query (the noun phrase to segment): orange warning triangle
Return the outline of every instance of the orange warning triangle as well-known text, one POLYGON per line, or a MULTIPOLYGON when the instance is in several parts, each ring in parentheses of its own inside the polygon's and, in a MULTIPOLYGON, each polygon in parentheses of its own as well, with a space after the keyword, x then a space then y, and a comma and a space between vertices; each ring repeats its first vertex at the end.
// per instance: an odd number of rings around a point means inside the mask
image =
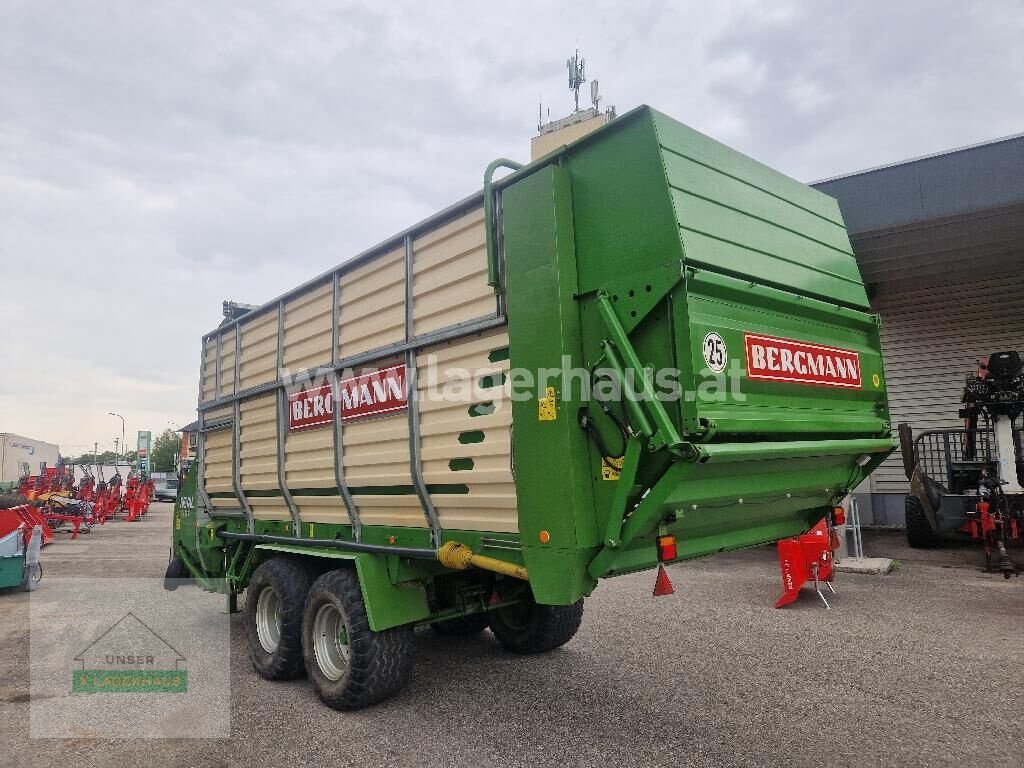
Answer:
POLYGON ((663 565, 659 565, 657 576, 653 593, 654 597, 674 594, 674 588, 663 565))

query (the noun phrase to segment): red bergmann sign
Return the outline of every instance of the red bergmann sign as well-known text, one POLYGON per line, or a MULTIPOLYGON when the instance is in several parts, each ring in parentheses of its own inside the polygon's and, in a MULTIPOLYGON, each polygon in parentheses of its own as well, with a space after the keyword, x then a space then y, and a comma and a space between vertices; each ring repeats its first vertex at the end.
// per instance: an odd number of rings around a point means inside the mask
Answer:
POLYGON ((744 338, 748 379, 851 388, 861 388, 861 366, 858 352, 851 350, 753 334, 745 333, 744 338))
MULTIPOLYGON (((407 407, 406 388, 406 366, 403 364, 338 381, 341 402, 340 418, 344 421, 366 418, 404 411, 407 407)), ((332 423, 334 404, 330 383, 319 387, 289 395, 289 431, 325 426, 332 423)))

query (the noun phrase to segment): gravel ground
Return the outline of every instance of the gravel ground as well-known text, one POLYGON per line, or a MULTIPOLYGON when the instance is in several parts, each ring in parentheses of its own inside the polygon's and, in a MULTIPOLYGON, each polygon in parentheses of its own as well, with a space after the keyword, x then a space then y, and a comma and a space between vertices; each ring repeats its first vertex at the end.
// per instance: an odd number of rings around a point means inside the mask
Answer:
MULTIPOLYGON (((470 639, 441 638, 428 630, 417 633, 418 662, 412 681, 398 698, 359 713, 338 713, 321 706, 306 682, 268 683, 249 668, 240 616, 231 618, 231 739, 124 742, 94 739, 46 740, 28 738, 28 602, 26 593, 0 592, 0 764, 16 766, 350 766, 511 766, 942 765, 1024 766, 1024 688, 1019 684, 1024 658, 1024 582, 978 572, 979 551, 969 546, 924 553, 907 549, 899 533, 868 533, 866 554, 897 558, 899 567, 887 577, 840 575, 832 611, 825 611, 809 591, 787 610, 771 608, 781 589, 773 547, 730 553, 669 568, 677 595, 652 600, 653 572, 606 581, 588 601, 582 630, 568 646, 544 657, 523 658, 505 654, 489 633, 470 639)), ((46 576, 162 576, 169 537, 170 505, 159 504, 142 525, 115 521, 72 543, 65 537, 43 550, 46 576)))

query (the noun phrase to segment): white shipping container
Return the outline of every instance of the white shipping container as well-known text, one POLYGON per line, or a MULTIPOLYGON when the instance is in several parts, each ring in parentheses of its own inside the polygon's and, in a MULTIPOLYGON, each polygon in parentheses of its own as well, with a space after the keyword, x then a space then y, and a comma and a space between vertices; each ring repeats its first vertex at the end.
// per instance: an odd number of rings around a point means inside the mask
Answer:
POLYGON ((24 474, 38 475, 42 466, 55 468, 59 459, 59 446, 10 433, 0 433, 0 483, 15 482, 24 474))

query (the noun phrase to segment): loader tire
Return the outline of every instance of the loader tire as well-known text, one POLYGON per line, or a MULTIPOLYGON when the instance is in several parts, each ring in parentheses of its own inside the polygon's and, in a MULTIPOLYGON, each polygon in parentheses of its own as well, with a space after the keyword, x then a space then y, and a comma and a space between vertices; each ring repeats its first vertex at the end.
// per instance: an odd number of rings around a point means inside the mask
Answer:
POLYGON ((905 521, 908 543, 911 548, 933 548, 939 545, 941 541, 939 537, 932 528, 919 499, 914 495, 907 495, 905 499, 905 521))
POLYGON ((479 634, 488 628, 489 619, 486 613, 477 613, 451 619, 430 623, 431 628, 440 635, 447 636, 469 636, 479 634))
POLYGON ((518 654, 535 654, 549 652, 569 642, 577 632, 581 624, 584 606, 583 597, 570 606, 551 606, 538 604, 530 597, 524 602, 497 609, 489 613, 490 628, 497 639, 507 649, 518 654))
POLYGON ((244 611, 244 616, 250 659, 255 670, 264 678, 270 680, 287 680, 301 676, 304 671, 301 636, 303 608, 314 577, 313 572, 301 561, 280 557, 264 561, 254 572, 247 587, 244 611))
POLYGON ((324 573, 314 583, 308 594, 302 624, 302 648, 308 677, 319 698, 330 707, 340 710, 360 709, 389 698, 401 690, 409 678, 414 662, 412 625, 404 625, 377 632, 370 629, 358 577, 352 569, 344 568, 324 573))

